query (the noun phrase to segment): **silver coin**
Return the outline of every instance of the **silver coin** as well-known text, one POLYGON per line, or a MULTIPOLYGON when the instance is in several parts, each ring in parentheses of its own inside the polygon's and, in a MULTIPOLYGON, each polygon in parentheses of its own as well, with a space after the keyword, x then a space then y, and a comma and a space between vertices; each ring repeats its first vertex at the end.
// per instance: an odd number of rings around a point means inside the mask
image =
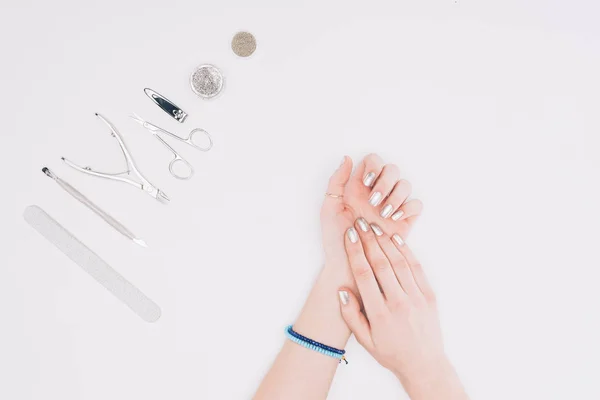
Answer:
POLYGON ((190 80, 192 90, 199 96, 206 99, 214 97, 220 93, 223 87, 224 79, 219 69, 212 65, 207 64, 197 67, 192 74, 190 80))

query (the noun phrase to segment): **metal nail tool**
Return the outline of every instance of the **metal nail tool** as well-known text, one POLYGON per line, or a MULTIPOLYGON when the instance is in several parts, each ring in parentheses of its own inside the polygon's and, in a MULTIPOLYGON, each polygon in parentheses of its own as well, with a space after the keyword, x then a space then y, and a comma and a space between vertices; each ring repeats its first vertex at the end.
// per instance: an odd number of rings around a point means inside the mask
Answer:
POLYGON ((165 97, 160 94, 149 88, 145 88, 144 91, 149 98, 151 99, 164 111, 177 121, 183 124, 188 114, 186 113, 172 102, 165 97))
POLYGON ((90 167, 82 167, 68 160, 63 157, 62 160, 71 167, 81 172, 91 175, 107 179, 124 182, 132 185, 142 190, 146 193, 162 203, 167 205, 170 200, 167 195, 148 181, 141 173, 136 166, 134 161, 120 134, 114 126, 105 118, 97 112, 95 115, 110 128, 112 136, 117 139, 127 163, 127 170, 119 173, 105 173, 93 171, 90 167), (131 173, 135 174, 140 182, 123 176, 131 173))
POLYGON ((94 212, 99 216, 107 223, 119 232, 137 244, 143 247, 147 247, 146 243, 141 239, 138 238, 122 224, 104 211, 85 196, 72 186, 57 176, 48 168, 44 167, 42 170, 47 176, 51 178, 61 187, 72 196, 94 212))
POLYGON ((187 144, 201 151, 207 151, 211 149, 213 145, 212 138, 208 132, 200 128, 193 129, 189 134, 187 138, 183 138, 175 134, 165 130, 144 120, 136 114, 129 116, 135 121, 139 123, 150 132, 166 147, 173 153, 175 157, 169 164, 169 170, 172 176, 178 179, 186 180, 191 178, 194 174, 194 170, 191 164, 180 155, 163 139, 158 134, 162 133, 187 144), (195 134, 201 133, 207 137, 209 141, 208 147, 202 147, 195 143, 193 139, 195 134), (190 173, 183 175, 178 175, 173 167, 178 163, 183 163, 190 173))

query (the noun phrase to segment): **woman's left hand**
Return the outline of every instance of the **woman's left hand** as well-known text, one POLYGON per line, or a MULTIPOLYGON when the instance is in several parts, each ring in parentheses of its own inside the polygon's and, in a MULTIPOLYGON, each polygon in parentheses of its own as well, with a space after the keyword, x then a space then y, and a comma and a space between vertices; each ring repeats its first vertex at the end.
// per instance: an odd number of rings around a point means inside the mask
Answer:
POLYGON ((386 164, 377 154, 369 154, 358 164, 356 170, 352 173, 353 164, 350 157, 345 156, 341 164, 331 177, 328 184, 327 193, 321 209, 321 220, 323 243, 326 258, 325 265, 336 270, 342 277, 341 283, 354 286, 342 238, 346 229, 360 216, 372 222, 376 222, 383 232, 390 236, 397 235, 404 240, 407 236, 422 210, 422 203, 418 200, 407 200, 411 193, 411 186, 409 182, 401 178, 399 168, 394 164, 386 164))

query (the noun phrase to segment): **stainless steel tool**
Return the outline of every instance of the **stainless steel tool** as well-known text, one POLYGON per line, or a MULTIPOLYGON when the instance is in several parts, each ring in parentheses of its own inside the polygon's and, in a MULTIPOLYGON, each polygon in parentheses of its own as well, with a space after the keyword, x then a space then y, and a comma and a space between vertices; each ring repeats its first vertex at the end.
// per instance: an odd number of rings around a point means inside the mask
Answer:
POLYGON ((107 223, 120 233, 122 234, 135 243, 143 247, 147 247, 145 241, 137 237, 129 230, 117 220, 105 212, 75 188, 57 176, 48 168, 44 167, 42 170, 47 176, 51 178, 62 188, 68 193, 87 207, 103 219, 107 223))
POLYGON ((148 97, 164 111, 177 121, 183 124, 188 114, 186 113, 172 102, 165 97, 153 90, 149 88, 145 88, 144 91, 148 97))
POLYGON ((169 171, 175 178, 185 180, 189 179, 194 175, 194 170, 191 164, 186 160, 163 139, 158 135, 161 133, 184 143, 201 151, 207 151, 211 149, 213 145, 212 138, 208 132, 200 128, 193 129, 185 139, 175 134, 157 126, 144 120, 136 114, 129 116, 149 131, 166 147, 173 153, 175 157, 169 164, 169 171), (209 142, 207 147, 203 147, 194 142, 194 136, 197 134, 201 134, 205 135, 209 142), (178 163, 184 164, 189 173, 181 175, 176 172, 174 168, 178 163))
POLYGON ((147 194, 164 204, 168 204, 170 200, 167 195, 148 181, 141 173, 138 169, 133 159, 120 134, 114 126, 105 118, 97 112, 95 115, 110 128, 112 136, 117 140, 125 158, 127 165, 127 170, 119 173, 106 173, 94 171, 91 167, 82 167, 68 160, 63 157, 62 160, 71 167, 81 172, 91 175, 107 179, 124 182, 134 186, 142 190, 147 194), (132 172, 139 180, 139 182, 128 177, 132 172))

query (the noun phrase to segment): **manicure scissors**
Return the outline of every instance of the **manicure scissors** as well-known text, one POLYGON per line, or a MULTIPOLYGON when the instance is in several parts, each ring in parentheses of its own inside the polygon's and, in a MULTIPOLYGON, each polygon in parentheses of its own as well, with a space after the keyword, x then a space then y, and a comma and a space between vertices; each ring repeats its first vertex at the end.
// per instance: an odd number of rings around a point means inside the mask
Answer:
POLYGON ((194 170, 191 164, 186 160, 163 139, 158 134, 162 133, 185 143, 201 151, 207 151, 211 149, 213 145, 212 138, 208 132, 200 128, 193 129, 189 134, 187 138, 183 138, 175 134, 165 130, 144 120, 135 113, 130 117, 152 133, 157 139, 173 153, 175 157, 169 164, 169 170, 172 176, 178 179, 186 180, 191 178, 194 174, 194 170), (208 138, 209 142, 208 147, 202 147, 196 144, 193 139, 195 134, 202 133, 208 138), (189 173, 185 175, 178 175, 173 167, 178 163, 183 163, 189 171, 189 173))
POLYGON ((103 173, 92 170, 91 167, 82 167, 68 160, 63 157, 62 160, 71 167, 81 172, 91 175, 107 179, 124 182, 132 185, 140 189, 160 202, 164 204, 168 204, 170 200, 167 195, 148 181, 141 173, 138 169, 133 159, 120 134, 114 126, 105 118, 97 112, 95 115, 110 128, 112 136, 117 140, 125 158, 127 165, 127 170, 119 173, 103 173), (128 178, 122 175, 130 175, 130 173, 135 174, 139 180, 139 182, 135 180, 128 178))

